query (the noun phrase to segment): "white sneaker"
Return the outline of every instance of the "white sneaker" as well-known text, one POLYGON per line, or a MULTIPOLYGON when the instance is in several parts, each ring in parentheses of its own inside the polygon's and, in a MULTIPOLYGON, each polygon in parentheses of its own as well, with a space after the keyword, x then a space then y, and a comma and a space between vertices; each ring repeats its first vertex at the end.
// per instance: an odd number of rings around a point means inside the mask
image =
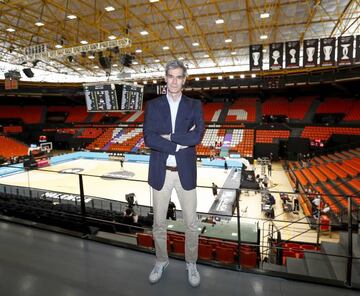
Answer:
POLYGON ((168 265, 169 263, 169 261, 159 262, 161 261, 156 261, 155 265, 151 272, 149 276, 149 282, 153 284, 157 282, 161 279, 162 275, 163 272, 168 265))
POLYGON ((200 276, 199 272, 198 272, 196 267, 196 263, 186 263, 186 268, 188 272, 188 280, 191 286, 196 287, 200 285, 200 276))

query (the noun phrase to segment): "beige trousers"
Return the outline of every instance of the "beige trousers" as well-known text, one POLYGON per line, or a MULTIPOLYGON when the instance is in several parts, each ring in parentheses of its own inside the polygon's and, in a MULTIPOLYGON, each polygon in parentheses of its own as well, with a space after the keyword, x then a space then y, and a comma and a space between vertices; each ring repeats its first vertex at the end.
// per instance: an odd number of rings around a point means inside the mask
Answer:
POLYGON ((197 217, 196 210, 197 204, 196 189, 190 190, 184 190, 181 185, 178 173, 167 170, 166 173, 165 182, 163 188, 159 191, 153 188, 153 206, 154 212, 153 235, 155 243, 156 256, 158 261, 164 261, 168 260, 167 243, 167 226, 166 217, 169 203, 172 191, 175 188, 182 209, 182 213, 186 229, 185 232, 185 258, 186 262, 191 262, 195 263, 197 261, 198 251, 197 217))

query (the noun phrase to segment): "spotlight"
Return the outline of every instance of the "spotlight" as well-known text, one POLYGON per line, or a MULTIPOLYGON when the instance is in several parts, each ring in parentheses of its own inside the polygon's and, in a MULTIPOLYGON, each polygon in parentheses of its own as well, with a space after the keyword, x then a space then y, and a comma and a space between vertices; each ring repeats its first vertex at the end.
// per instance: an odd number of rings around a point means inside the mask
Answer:
POLYGON ((134 56, 127 54, 125 54, 120 56, 120 63, 126 67, 131 67, 133 59, 134 59, 134 56))
POLYGON ((32 72, 31 68, 24 68, 23 71, 25 75, 29 78, 30 78, 34 77, 34 73, 32 72))

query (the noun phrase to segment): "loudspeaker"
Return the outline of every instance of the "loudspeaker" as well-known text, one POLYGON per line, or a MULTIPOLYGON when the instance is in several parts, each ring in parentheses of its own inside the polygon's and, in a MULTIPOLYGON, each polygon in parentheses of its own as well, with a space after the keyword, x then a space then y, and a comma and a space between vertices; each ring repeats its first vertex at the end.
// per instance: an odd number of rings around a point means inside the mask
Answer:
POLYGON ((34 76, 34 74, 30 68, 24 68, 23 71, 25 75, 29 78, 35 77, 34 76))
POLYGON ((111 68, 111 58, 109 57, 99 57, 99 62, 102 68, 107 69, 111 68))
POLYGON ((125 54, 120 57, 120 63, 126 67, 131 67, 132 63, 132 62, 134 58, 133 56, 128 54, 125 54))

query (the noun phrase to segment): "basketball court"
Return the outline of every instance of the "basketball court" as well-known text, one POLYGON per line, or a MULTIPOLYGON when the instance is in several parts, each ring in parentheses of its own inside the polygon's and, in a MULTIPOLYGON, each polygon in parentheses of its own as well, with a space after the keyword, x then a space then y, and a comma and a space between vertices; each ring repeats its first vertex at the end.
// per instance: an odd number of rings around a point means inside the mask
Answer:
MULTIPOLYGON (((32 170, 1 178, 1 183, 5 185, 12 185, 52 191, 61 193, 80 194, 79 177, 76 173, 81 173, 83 177, 84 191, 85 196, 126 202, 125 194, 135 193, 135 199, 139 205, 152 206, 152 199, 150 187, 147 183, 148 169, 148 163, 130 162, 125 162, 122 169, 119 161, 109 160, 77 159, 50 166, 37 170, 32 170)), ((316 242, 316 230, 311 230, 301 211, 297 214, 290 212, 284 212, 279 193, 274 193, 276 201, 274 224, 281 229, 283 239, 290 239, 297 235, 296 240, 311 242, 316 242), (291 223, 299 220, 302 224, 296 223, 291 223)), ((198 165, 197 193, 198 199, 197 209, 198 213, 208 213, 214 202, 214 198, 211 187, 213 182, 219 186, 219 192, 233 171, 230 169, 226 171, 222 168, 204 167, 198 165)), ((259 228, 266 230, 261 233, 266 233, 269 223, 261 209, 261 195, 258 191, 242 190, 240 197, 240 211, 241 221, 259 224, 259 228)), ((280 164, 274 164, 269 189, 278 192, 292 192, 291 186, 285 173, 280 164)), ((171 200, 175 203, 177 210, 181 208, 174 189, 171 200)), ((255 174, 260 174, 261 166, 255 166, 255 174)), ((336 240, 336 234, 331 237, 323 237, 327 240, 336 240)), ((236 217, 231 220, 236 223, 236 217)))

